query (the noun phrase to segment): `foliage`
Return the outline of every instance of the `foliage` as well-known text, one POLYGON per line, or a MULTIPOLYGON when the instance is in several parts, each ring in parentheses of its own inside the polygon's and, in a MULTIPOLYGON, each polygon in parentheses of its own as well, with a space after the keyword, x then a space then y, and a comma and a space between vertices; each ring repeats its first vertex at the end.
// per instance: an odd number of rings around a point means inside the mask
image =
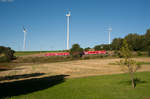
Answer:
POLYGON ((96 45, 94 48, 95 51, 102 50, 102 46, 100 45, 96 45))
POLYGON ((103 50, 110 50, 110 45, 108 44, 100 44, 102 45, 98 45, 94 46, 94 50, 96 51, 103 50))
POLYGON ((88 51, 92 48, 88 47, 84 49, 84 51, 88 51))
POLYGON ((121 58, 123 57, 120 51, 116 50, 114 52, 114 56, 121 58))
POLYGON ((139 51, 137 51, 137 56, 142 56, 142 53, 139 51))
POLYGON ((150 46, 150 29, 148 29, 144 35, 139 35, 136 33, 130 33, 126 36, 123 38, 117 38, 113 39, 112 43, 110 44, 112 45, 105 44, 97 45, 93 48, 96 50, 111 50, 109 49, 114 50, 118 50, 116 51, 120 50, 121 47, 123 43, 123 41, 125 38, 127 42, 130 50, 137 51, 147 51, 148 49, 149 44, 150 46))
POLYGON ((128 59, 132 57, 132 54, 129 48, 127 41, 124 39, 123 42, 123 44, 120 50, 122 56, 126 59, 128 59))
POLYGON ((148 29, 145 35, 146 46, 149 47, 150 45, 150 29, 148 29))
POLYGON ((122 46, 123 40, 122 38, 115 38, 112 42, 111 46, 113 50, 120 50, 121 46, 122 46))
POLYGON ((136 51, 141 49, 142 48, 141 43, 142 45, 143 41, 141 37, 143 37, 139 35, 135 33, 136 34, 129 34, 124 38, 128 41, 127 42, 132 50, 136 51))
POLYGON ((130 59, 132 58, 132 54, 128 46, 128 44, 126 40, 124 38, 123 45, 120 51, 122 56, 123 56, 124 59, 122 60, 120 60, 119 64, 122 65, 122 70, 129 73, 132 83, 132 87, 135 88, 134 73, 140 68, 140 64, 134 60, 130 59))
POLYGON ((14 55, 15 51, 8 47, 0 46, 0 62, 8 62, 14 59, 15 58, 14 55))
POLYGON ((70 50, 70 54, 72 57, 73 58, 77 58, 82 57, 83 53, 84 55, 83 48, 81 48, 79 44, 73 44, 71 49, 70 50))

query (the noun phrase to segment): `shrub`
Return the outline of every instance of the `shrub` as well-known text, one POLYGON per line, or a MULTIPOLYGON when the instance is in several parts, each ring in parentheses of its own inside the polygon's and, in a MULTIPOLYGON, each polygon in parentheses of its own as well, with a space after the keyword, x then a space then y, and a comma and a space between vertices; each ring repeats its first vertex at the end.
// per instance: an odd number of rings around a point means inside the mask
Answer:
POLYGON ((139 51, 137 51, 137 56, 142 56, 142 53, 139 51))
POLYGON ((71 46, 73 47, 70 49, 70 54, 72 57, 73 58, 79 58, 83 56, 84 55, 83 48, 81 48, 79 44, 75 44, 71 46))
POLYGON ((15 59, 14 55, 15 51, 8 47, 0 46, 0 62, 9 62, 14 59, 15 59))
POLYGON ((122 58, 124 56, 122 56, 120 51, 116 50, 115 49, 114 53, 116 57, 122 58))
POLYGON ((92 48, 88 47, 84 49, 84 51, 88 51, 92 48))

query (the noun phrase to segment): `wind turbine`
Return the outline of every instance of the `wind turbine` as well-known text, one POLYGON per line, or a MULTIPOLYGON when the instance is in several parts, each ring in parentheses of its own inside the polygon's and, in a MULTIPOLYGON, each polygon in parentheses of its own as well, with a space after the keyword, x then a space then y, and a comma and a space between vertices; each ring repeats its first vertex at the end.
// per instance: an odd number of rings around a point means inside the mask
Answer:
POLYGON ((26 45, 26 37, 27 31, 23 25, 24 38, 23 47, 24 52, 25 51, 26 45))
POLYGON ((112 29, 109 25, 108 31, 109 37, 108 35, 109 42, 108 42, 110 46, 111 40, 111 34, 110 34, 112 31, 112 29))
POLYGON ((71 16, 71 12, 72 11, 68 10, 66 15, 67 19, 67 50, 69 50, 69 17, 71 16))

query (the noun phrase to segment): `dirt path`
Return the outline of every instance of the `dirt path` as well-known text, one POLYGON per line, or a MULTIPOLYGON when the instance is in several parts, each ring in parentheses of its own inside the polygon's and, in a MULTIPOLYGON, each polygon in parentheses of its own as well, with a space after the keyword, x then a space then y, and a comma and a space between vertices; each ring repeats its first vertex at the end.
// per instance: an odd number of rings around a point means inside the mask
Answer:
MULTIPOLYGON (((47 75, 58 75, 60 74, 69 75, 68 78, 77 77, 91 76, 95 75, 99 75, 112 74, 123 73, 120 68, 120 66, 116 65, 111 65, 111 63, 115 63, 115 62, 120 60, 118 59, 92 59, 90 60, 80 60, 76 61, 62 62, 53 63, 35 64, 29 64, 29 66, 27 66, 27 65, 14 68, 13 70, 1 71, 0 74, 1 77, 15 75, 33 74, 34 73, 45 73, 47 75)), ((142 68, 138 71, 150 71, 150 65, 142 65, 142 68)), ((135 60, 143 62, 150 62, 150 58, 136 58, 135 60)))

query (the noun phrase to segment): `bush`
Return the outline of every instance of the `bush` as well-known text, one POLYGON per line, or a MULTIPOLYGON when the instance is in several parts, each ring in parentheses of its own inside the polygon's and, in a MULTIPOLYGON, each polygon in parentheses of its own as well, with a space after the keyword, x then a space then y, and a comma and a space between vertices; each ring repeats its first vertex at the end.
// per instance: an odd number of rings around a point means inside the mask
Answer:
POLYGON ((14 55, 15 51, 8 47, 0 46, 0 62, 9 62, 14 59, 15 59, 14 55))
POLYGON ((75 44, 71 46, 73 47, 70 49, 70 54, 72 57, 73 58, 79 58, 83 56, 84 55, 83 48, 81 48, 79 44, 75 44))
POLYGON ((120 52, 121 51, 115 50, 114 53, 116 57, 122 58, 123 57, 120 52))
POLYGON ((84 51, 88 51, 92 48, 88 47, 84 49, 84 51))
POLYGON ((7 57, 3 56, 4 57, 0 57, 0 62, 8 62, 8 61, 7 57))
POLYGON ((142 56, 142 53, 139 51, 137 51, 137 56, 142 56))
POLYGON ((110 50, 111 48, 109 47, 112 47, 108 44, 100 44, 102 45, 98 45, 94 46, 94 50, 96 51, 103 50, 110 50))

